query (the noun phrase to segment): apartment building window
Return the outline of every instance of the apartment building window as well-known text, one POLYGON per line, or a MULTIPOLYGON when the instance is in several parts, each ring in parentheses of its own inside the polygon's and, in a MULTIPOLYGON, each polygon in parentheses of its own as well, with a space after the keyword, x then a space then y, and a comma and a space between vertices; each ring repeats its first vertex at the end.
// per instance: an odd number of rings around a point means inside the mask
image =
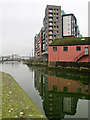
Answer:
POLYGON ((56 35, 54 35, 54 39, 56 39, 56 35))
POLYGON ((57 19, 58 21, 58 16, 57 19))
POLYGON ((56 16, 55 12, 54 15, 55 16, 56 16))
POLYGON ((53 51, 57 51, 57 47, 53 47, 53 51))
POLYGON ((52 34, 53 32, 54 31, 49 31, 49 34, 52 34))
POLYGON ((49 44, 53 43, 52 42, 52 40, 49 40, 49 44))
POLYGON ((49 18, 50 21, 54 20, 52 19, 54 18, 49 18))
POLYGON ((67 29, 70 31, 70 28, 67 29))
POLYGON ((52 37, 50 34, 49 39, 53 39, 53 35, 52 37))
POLYGON ((49 12, 53 12, 53 9, 49 9, 49 12))
POLYGON ((63 51, 68 51, 68 47, 63 47, 63 51))
POLYGON ((59 28, 57 25, 57 30, 59 28))
POLYGON ((56 12, 55 8, 54 11, 55 12, 56 12))
POLYGON ((58 8, 57 11, 58 13, 58 8))
POLYGON ((54 27, 49 27, 49 30, 52 30, 53 28, 54 27))
POLYGON ((51 22, 49 22, 49 25, 53 25, 53 23, 51 22))
POLYGON ((54 31, 56 28, 56 26, 54 26, 54 31))
POLYGON ((57 33, 59 33, 58 30, 57 33))
POLYGON ((48 15, 52 17, 53 15, 54 14, 50 14, 48 15))
POLYGON ((76 46, 76 51, 81 51, 81 47, 79 45, 77 48, 76 46))
POLYGON ((56 22, 54 22, 54 25, 56 25, 56 22))
POLYGON ((70 34, 70 32, 67 33, 70 34))

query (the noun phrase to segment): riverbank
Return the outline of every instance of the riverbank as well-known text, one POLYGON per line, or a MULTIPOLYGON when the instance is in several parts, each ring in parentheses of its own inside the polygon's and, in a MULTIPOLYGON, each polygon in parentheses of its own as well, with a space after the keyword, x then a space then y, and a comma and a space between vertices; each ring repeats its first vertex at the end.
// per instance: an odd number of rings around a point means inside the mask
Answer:
POLYGON ((87 72, 90 72, 90 67, 86 66, 85 65, 84 67, 82 62, 80 63, 68 63, 69 62, 65 63, 63 61, 60 65, 54 64, 56 65, 45 63, 47 62, 29 62, 28 61, 24 62, 26 65, 31 66, 38 66, 47 67, 47 69, 56 69, 54 70, 59 69, 63 69, 73 71, 87 72), (76 64, 77 64, 79 65, 77 66, 76 64), (71 66, 71 64, 72 64, 72 65, 71 66))
POLYGON ((2 75, 0 71, 0 120, 1 120, 2 116, 2 96, 1 98, 2 94, 2 79, 1 81, 2 75))
MULTIPOLYGON (((2 118, 24 118, 22 119, 29 118, 46 118, 45 114, 44 116, 43 114, 37 107, 29 97, 18 84, 11 75, 10 75, 6 73, 2 73, 2 96, 3 94, 2 99, 2 118)), ((0 80, 1 82, 1 77, 0 80)), ((1 72, 0 74, 1 76, 1 72)))

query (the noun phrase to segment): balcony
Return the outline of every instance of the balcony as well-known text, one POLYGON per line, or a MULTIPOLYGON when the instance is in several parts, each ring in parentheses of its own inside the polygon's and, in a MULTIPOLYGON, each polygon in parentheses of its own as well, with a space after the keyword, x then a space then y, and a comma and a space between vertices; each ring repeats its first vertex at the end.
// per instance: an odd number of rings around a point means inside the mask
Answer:
POLYGON ((53 19, 54 18, 49 18, 49 21, 52 21, 53 19))
POLYGON ((53 27, 49 27, 49 30, 53 30, 53 27))
POLYGON ((49 39, 53 39, 53 36, 49 36, 49 39))
POLYGON ((49 21, 49 25, 53 26, 51 25, 53 25, 52 21, 51 24, 49 21))
POLYGON ((53 17, 53 14, 49 14, 49 17, 53 17))
POLYGON ((52 40, 49 40, 49 44, 53 43, 52 42, 52 40))
POLYGON ((54 11, 50 9, 49 8, 49 12, 53 13, 52 12, 54 11))
POLYGON ((54 32, 50 31, 49 30, 49 34, 52 34, 54 32))

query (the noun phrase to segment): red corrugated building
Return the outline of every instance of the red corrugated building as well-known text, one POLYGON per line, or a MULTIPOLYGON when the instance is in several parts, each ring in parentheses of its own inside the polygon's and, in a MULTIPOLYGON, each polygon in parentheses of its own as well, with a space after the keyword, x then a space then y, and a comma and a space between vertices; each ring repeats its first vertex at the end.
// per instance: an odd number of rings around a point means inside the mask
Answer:
POLYGON ((84 62, 90 62, 90 37, 85 37, 81 38, 65 38, 57 39, 52 42, 53 43, 49 45, 49 53, 48 62, 57 62, 55 61, 62 62, 77 62, 75 61, 84 62))

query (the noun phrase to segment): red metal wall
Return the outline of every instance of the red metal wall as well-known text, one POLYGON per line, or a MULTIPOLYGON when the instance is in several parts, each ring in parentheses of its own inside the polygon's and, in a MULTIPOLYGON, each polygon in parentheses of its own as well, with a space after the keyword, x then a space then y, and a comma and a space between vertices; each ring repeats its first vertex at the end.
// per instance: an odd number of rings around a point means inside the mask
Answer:
POLYGON ((88 47, 89 51, 89 56, 84 56, 80 59, 78 60, 81 61, 86 62, 90 62, 90 45, 76 45, 72 46, 68 46, 68 51, 63 51, 63 47, 67 47, 65 46, 49 46, 49 54, 48 61, 51 62, 59 61, 64 62, 74 62, 76 57, 80 55, 85 49, 85 47, 88 47), (79 46, 81 46, 81 51, 76 51, 76 47, 79 46), (57 51, 53 51, 53 47, 57 47, 57 51))

